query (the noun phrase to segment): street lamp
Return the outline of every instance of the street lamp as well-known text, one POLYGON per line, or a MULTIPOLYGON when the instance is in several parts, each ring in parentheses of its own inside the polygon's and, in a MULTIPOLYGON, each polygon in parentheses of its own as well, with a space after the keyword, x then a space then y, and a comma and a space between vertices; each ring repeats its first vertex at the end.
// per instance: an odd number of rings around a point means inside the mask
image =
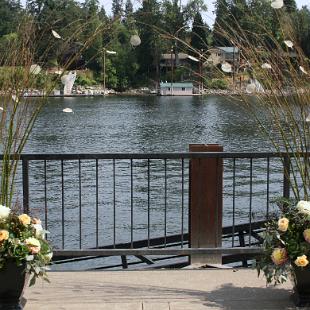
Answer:
POLYGON ((103 49, 103 86, 104 90, 103 93, 105 96, 106 92, 106 54, 113 55, 118 54, 114 51, 103 49))

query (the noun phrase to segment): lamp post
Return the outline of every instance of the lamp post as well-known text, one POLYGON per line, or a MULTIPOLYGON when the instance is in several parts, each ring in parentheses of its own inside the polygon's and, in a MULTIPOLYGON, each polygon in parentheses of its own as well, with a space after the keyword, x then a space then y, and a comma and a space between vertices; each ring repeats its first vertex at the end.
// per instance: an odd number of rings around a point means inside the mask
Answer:
POLYGON ((115 55, 116 53, 115 51, 111 51, 109 50, 103 49, 103 80, 104 96, 106 93, 106 54, 115 55))

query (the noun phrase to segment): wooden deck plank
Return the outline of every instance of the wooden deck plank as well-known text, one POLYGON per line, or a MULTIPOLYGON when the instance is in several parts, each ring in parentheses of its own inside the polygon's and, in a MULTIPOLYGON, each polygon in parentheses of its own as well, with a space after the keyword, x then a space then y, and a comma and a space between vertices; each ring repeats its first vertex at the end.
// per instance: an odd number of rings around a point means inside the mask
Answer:
POLYGON ((58 309, 71 310, 75 309, 108 310, 167 310, 236 309, 295 309, 290 299, 292 286, 290 282, 278 287, 267 287, 264 278, 257 278, 256 271, 247 269, 243 270, 226 269, 222 270, 212 270, 173 270, 143 271, 108 271, 86 272, 49 272, 51 284, 39 282, 32 288, 27 288, 25 294, 27 301, 25 310, 54 310, 58 309))

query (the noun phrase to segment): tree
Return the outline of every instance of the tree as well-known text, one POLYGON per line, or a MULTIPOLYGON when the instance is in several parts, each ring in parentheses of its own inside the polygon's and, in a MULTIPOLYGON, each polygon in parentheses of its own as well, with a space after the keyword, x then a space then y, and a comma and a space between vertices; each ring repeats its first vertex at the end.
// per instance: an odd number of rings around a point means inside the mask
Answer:
POLYGON ((297 8, 296 1, 294 0, 284 0, 284 5, 286 9, 287 12, 292 13, 297 12, 297 8))
POLYGON ((5 0, 1 0, 0 3, 0 14, 1 18, 0 29, 0 37, 2 36, 16 31, 16 26, 17 28, 19 16, 21 12, 21 8, 20 1, 5 0))
POLYGON ((155 78, 159 73, 159 67, 158 69, 161 53, 161 45, 163 40, 157 30, 162 28, 162 23, 161 25, 162 17, 161 8, 157 0, 147 0, 143 2, 142 7, 136 12, 134 16, 137 22, 137 26, 141 40, 141 44, 136 48, 137 57, 139 65, 139 69, 140 81, 146 80, 150 78, 155 78))
POLYGON ((178 4, 179 0, 164 0, 162 5, 163 15, 163 29, 170 33, 170 34, 175 35, 177 34, 178 37, 184 39, 185 37, 186 24, 183 13, 182 14, 181 8, 178 4))
POLYGON ((96 34, 101 24, 99 8, 99 0, 86 0, 83 5, 84 20, 87 25, 83 33, 83 42, 92 37, 92 42, 88 49, 82 54, 85 60, 87 67, 94 71, 99 72, 101 68, 101 58, 103 46, 102 38, 101 34, 96 34))
POLYGON ((197 12, 194 18, 191 35, 191 45, 194 49, 199 50, 203 49, 205 50, 208 48, 207 37, 209 31, 210 31, 207 25, 205 25, 202 19, 200 12, 197 12))
POLYGON ((123 0, 112 0, 112 13, 114 18, 119 17, 122 15, 123 9, 123 0))
POLYGON ((191 0, 184 6, 183 11, 183 15, 186 22, 192 22, 198 12, 200 13, 208 11, 207 10, 207 5, 206 5, 204 0, 191 0))
POLYGON ((217 0, 215 3, 215 14, 216 16, 214 25, 213 30, 213 44, 216 46, 227 46, 231 45, 230 41, 228 40, 226 35, 228 27, 229 27, 229 15, 230 13, 228 4, 226 0, 217 0))
POLYGON ((127 0, 125 6, 125 14, 126 18, 130 17, 133 13, 133 5, 131 1, 132 0, 127 0))
POLYGON ((299 44, 305 54, 309 59, 310 57, 310 10, 305 6, 298 12, 297 16, 296 25, 296 33, 298 34, 298 38, 299 44))

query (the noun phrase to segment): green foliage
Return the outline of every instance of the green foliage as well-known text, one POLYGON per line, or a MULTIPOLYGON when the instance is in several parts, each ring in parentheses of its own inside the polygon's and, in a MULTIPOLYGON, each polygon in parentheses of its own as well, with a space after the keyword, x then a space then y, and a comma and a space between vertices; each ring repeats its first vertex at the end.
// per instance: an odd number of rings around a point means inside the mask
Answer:
POLYGON ((208 44, 207 39, 210 32, 210 30, 208 26, 204 24, 200 12, 197 12, 194 18, 191 35, 191 47, 192 47, 197 50, 203 50, 201 49, 207 50, 208 48, 208 44))
MULTIPOLYGON (((2 22, 0 26, 0 54, 5 51, 15 39, 19 21, 25 18, 33 18, 36 26, 35 36, 40 43, 36 46, 34 62, 40 62, 41 67, 60 66, 65 65, 67 59, 81 50, 81 45, 90 40, 88 47, 82 50, 79 62, 72 64, 71 69, 90 68, 98 78, 103 72, 103 65, 102 52, 104 48, 118 51, 118 55, 107 62, 106 74, 108 86, 123 89, 127 87, 134 87, 142 82, 147 83, 153 80, 158 80, 160 75, 165 74, 159 67, 161 54, 170 52, 171 48, 178 52, 184 52, 193 54, 193 50, 207 49, 213 46, 231 46, 232 33, 237 32, 241 38, 246 34, 251 43, 257 45, 263 39, 272 50, 278 46, 271 38, 273 36, 279 41, 283 41, 283 33, 280 28, 276 12, 270 8, 270 0, 215 0, 215 10, 216 18, 212 33, 200 15, 208 9, 204 0, 191 0, 181 6, 179 0, 153 0, 141 1, 142 5, 136 10, 132 0, 112 0, 112 16, 108 16, 98 0, 85 0, 81 1, 73 0, 28 0, 26 10, 22 8, 17 0, 3 0, 0 4, 0 11, 2 18, 2 22), (141 39, 141 45, 133 48, 129 44, 130 36, 137 33, 141 39), (54 41, 51 32, 52 28, 62 36, 62 40, 54 41), (179 41, 186 42, 183 48, 179 41), (103 29, 101 33, 97 33, 97 29, 103 29), (74 39, 66 40, 74 34, 74 39), (46 44, 51 44, 47 51, 46 44)), ((285 8, 283 9, 292 19, 297 31, 296 39, 308 58, 310 58, 310 13, 308 8, 297 9, 295 0, 284 0, 285 8)), ((193 71, 197 71, 198 67, 192 64, 193 71)), ((81 83, 89 84, 90 80, 81 83)))
POLYGON ((16 31, 16 27, 17 27, 19 23, 19 19, 21 15, 21 8, 20 1, 10 0, 1 0, 0 3, 0 14, 1 18, 0 29, 0 37, 2 36, 16 31))
MULTIPOLYGON (((26 269, 25 271, 31 275, 30 286, 35 283, 36 278, 41 277, 47 281, 46 270, 46 265, 49 264, 52 256, 52 250, 45 238, 46 231, 42 228, 41 223, 38 219, 32 218, 24 214, 19 216, 11 211, 10 214, 3 216, 3 212, 1 215, 0 220, 0 269, 4 268, 8 261, 12 261, 19 265, 26 262, 26 269)), ((6 210, 7 208, 0 206, 0 213, 6 210)))
POLYGON ((226 80, 222 79, 214 79, 210 80, 207 84, 207 87, 213 89, 217 89, 224 90, 228 88, 228 84, 226 80))
POLYGON ((87 76, 88 75, 80 74, 82 75, 78 75, 75 82, 76 85, 87 86, 92 86, 97 84, 97 82, 93 79, 87 76))
POLYGON ((282 200, 278 200, 279 213, 273 215, 266 225, 266 230, 263 237, 264 239, 263 247, 264 251, 262 256, 258 260, 256 266, 258 273, 263 272, 268 283, 274 282, 276 284, 281 283, 287 280, 289 274, 292 273, 293 268, 302 268, 308 264, 308 257, 310 257, 310 235, 305 235, 305 231, 310 228, 310 213, 309 202, 300 201, 297 205, 296 201, 290 200, 282 200), (301 256, 305 255, 305 260, 301 263, 296 260, 301 256), (282 255, 278 256, 274 253, 280 249, 282 250, 282 255))

